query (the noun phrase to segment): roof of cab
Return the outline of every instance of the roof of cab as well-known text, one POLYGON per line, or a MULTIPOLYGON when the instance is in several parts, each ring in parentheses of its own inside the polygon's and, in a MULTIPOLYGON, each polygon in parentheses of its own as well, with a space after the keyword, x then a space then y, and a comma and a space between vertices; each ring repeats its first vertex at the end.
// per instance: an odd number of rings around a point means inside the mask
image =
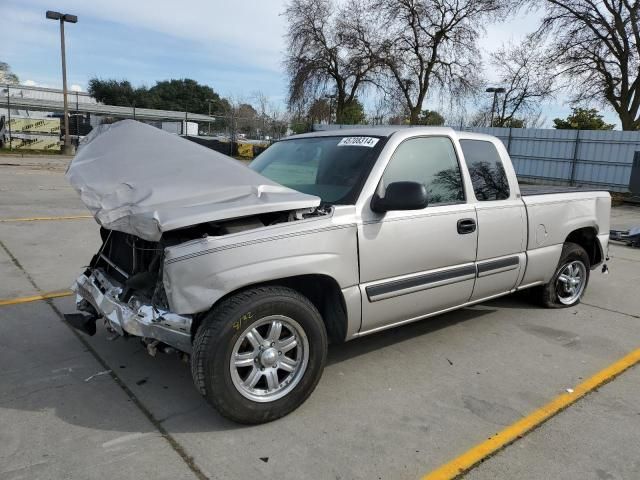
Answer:
POLYGON ((438 134, 455 135, 456 133, 452 128, 448 127, 405 126, 381 126, 379 127, 349 128, 344 129, 340 128, 331 130, 313 132, 290 136, 286 139, 294 139, 316 137, 355 136, 366 136, 389 137, 397 132, 411 130, 417 135, 421 134, 438 134))
POLYGON ((458 139, 463 140, 472 140, 493 141, 499 141, 498 137, 489 134, 470 132, 464 131, 456 132, 458 139))
POLYGON ((284 140, 305 138, 347 136, 371 136, 388 138, 397 132, 401 132, 405 133, 410 132, 415 136, 424 135, 446 135, 454 138, 470 140, 480 140, 493 142, 498 141, 497 137, 487 134, 455 130, 450 127, 428 126, 420 126, 400 125, 398 126, 385 126, 354 128, 338 128, 331 130, 313 132, 295 135, 288 137, 284 140))

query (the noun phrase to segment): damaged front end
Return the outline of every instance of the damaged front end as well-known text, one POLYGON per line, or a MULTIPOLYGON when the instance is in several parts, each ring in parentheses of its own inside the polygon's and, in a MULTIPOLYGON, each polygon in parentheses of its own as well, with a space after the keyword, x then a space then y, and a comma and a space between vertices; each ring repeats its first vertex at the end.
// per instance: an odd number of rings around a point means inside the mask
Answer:
MULTIPOLYGON (((205 293, 178 311, 167 297, 165 264, 167 252, 172 248, 191 244, 195 241, 206 244, 216 239, 237 238, 237 234, 255 232, 267 227, 293 223, 330 215, 332 209, 318 208, 284 212, 276 212, 250 217, 205 223, 165 233, 158 241, 145 240, 132 234, 101 228, 102 245, 85 270, 77 279, 71 289, 77 294, 76 308, 82 313, 64 315, 71 325, 90 335, 96 334, 96 321, 102 318, 107 329, 116 336, 136 336, 142 338, 150 353, 155 354, 156 349, 167 351, 174 349, 186 353, 191 353, 192 324, 196 315, 207 310, 214 299, 205 293)), ((207 276, 215 276, 215 271, 207 270, 207 276)), ((193 277, 199 278, 194 270, 193 277)))
POLYGON ((172 348, 187 353, 191 351, 192 323, 194 315, 207 309, 213 301, 203 295, 197 303, 187 301, 178 306, 167 300, 163 271, 165 249, 197 239, 222 236, 304 218, 321 210, 319 197, 305 194, 278 184, 229 157, 148 125, 128 120, 96 128, 83 141, 65 175, 101 227, 102 247, 72 288, 78 295, 77 308, 83 313, 66 315, 68 322, 89 334, 95 333, 96 319, 103 318, 108 329, 116 334, 142 337, 152 348, 172 348))
POLYGON ((86 315, 82 318, 74 314, 66 316, 69 323, 89 334, 95 333, 95 321, 100 318, 104 319, 105 325, 110 332, 122 336, 132 335, 145 339, 147 344, 153 346, 169 346, 183 352, 190 353, 192 315, 179 315, 168 310, 161 279, 162 258, 164 247, 160 242, 148 242, 129 234, 101 229, 103 245, 83 274, 79 276, 72 288, 77 295, 77 308, 86 315))

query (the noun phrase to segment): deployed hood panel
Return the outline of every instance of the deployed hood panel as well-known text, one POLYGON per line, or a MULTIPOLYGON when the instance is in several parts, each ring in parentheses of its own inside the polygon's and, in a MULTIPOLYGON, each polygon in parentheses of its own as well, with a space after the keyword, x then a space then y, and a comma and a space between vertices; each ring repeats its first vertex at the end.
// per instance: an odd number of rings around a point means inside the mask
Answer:
POLYGON ((157 241, 164 232, 202 223, 265 213, 315 207, 320 204, 320 198, 295 191, 270 180, 230 157, 154 127, 130 119, 108 125, 103 125, 93 130, 84 140, 66 173, 67 179, 78 192, 83 202, 103 227, 135 235, 146 240, 157 241))

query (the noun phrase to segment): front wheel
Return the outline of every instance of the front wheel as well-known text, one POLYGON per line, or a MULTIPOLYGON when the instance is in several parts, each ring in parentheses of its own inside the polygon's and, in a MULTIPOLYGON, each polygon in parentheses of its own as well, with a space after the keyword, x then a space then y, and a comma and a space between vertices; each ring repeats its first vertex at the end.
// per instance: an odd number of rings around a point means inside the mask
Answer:
POLYGON ((588 284, 590 268, 590 263, 588 255, 584 248, 577 244, 568 242, 564 244, 560 260, 557 268, 550 282, 543 286, 541 290, 541 298, 543 305, 549 308, 567 308, 578 304, 588 284))
POLYGON ((250 289, 228 298, 212 309, 203 320, 195 336, 191 364, 194 383, 207 400, 225 417, 240 423, 251 424, 264 423, 286 415, 302 404, 315 388, 323 371, 327 350, 327 337, 323 321, 318 311, 308 299, 292 289, 274 286, 264 286, 250 289))

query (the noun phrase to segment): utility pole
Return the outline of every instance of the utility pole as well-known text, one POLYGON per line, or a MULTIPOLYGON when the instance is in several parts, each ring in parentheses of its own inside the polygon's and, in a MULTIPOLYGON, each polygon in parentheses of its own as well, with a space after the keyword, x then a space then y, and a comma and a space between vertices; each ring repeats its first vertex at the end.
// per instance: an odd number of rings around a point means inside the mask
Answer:
POLYGON ((9 136, 9 149, 11 152, 12 148, 12 137, 11 116, 10 94, 10 88, 7 84, 7 112, 8 114, 7 121, 9 136))
POLYGON ((75 93, 76 99, 75 120, 75 129, 76 135, 79 139, 80 132, 79 131, 79 95, 77 90, 75 93))
POLYGON ((207 101, 208 105, 208 114, 209 118, 208 125, 208 134, 210 137, 211 133, 211 104, 216 100, 212 99, 208 99, 207 101))
POLYGON ((69 14, 63 14, 59 12, 51 11, 46 11, 46 19, 59 20, 60 26, 61 48, 62 71, 63 85, 64 125, 65 132, 63 152, 64 154, 69 155, 73 154, 73 148, 70 141, 69 128, 69 118, 67 92, 66 64, 64 25, 65 22, 72 23, 77 23, 77 16, 69 14))
POLYGON ((500 93, 505 93, 506 91, 504 88, 500 87, 490 87, 486 89, 487 94, 488 93, 493 93, 493 98, 491 114, 491 121, 490 126, 493 127, 494 125, 494 115, 496 107, 497 101, 497 95, 500 93))

